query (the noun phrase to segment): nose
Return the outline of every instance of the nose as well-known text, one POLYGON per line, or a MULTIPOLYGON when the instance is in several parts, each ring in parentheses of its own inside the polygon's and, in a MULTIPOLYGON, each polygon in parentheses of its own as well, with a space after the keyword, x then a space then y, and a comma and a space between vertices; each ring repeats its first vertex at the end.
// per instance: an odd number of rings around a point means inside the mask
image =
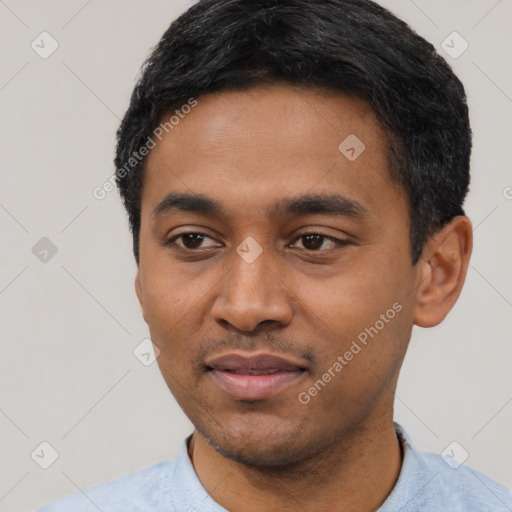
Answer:
POLYGON ((285 326, 291 322, 293 315, 293 310, 291 298, 292 293, 277 272, 271 268, 272 256, 267 249, 256 260, 249 263, 240 257, 237 253, 233 253, 231 269, 221 281, 222 288, 213 305, 212 312, 214 319, 225 327, 227 323, 239 330, 251 332, 264 322, 285 326))

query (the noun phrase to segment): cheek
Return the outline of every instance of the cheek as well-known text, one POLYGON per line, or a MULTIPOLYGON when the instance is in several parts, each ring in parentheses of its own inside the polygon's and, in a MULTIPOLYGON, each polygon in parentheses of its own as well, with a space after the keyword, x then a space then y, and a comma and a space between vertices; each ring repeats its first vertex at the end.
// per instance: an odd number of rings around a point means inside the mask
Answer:
POLYGON ((165 361, 167 367, 179 354, 179 359, 185 355, 184 351, 190 350, 190 343, 186 343, 190 338, 188 331, 193 323, 191 317, 194 313, 194 309, 197 305, 197 297, 199 293, 193 283, 187 283, 174 272, 153 266, 150 271, 141 273, 142 292, 144 308, 144 315, 150 331, 152 341, 157 345, 160 350, 159 364, 165 361))
POLYGON ((152 278, 143 283, 144 302, 148 324, 152 327, 159 327, 166 329, 177 323, 182 316, 186 314, 187 306, 186 296, 178 292, 179 288, 176 283, 166 279, 156 279, 152 278))
MULTIPOLYGON (((299 303, 304 303, 304 314, 309 314, 315 323, 322 325, 331 336, 337 336, 341 339, 346 339, 372 325, 397 302, 402 304, 405 287, 394 277, 397 272, 389 268, 384 271, 382 265, 370 265, 360 269, 345 269, 325 280, 307 280, 295 288, 299 293, 300 298, 299 303)), ((391 317, 395 311, 390 312, 391 317)))
POLYGON ((202 285, 201 278, 196 279, 184 272, 182 268, 171 261, 160 248, 156 249, 148 242, 143 260, 141 257, 140 271, 143 300, 147 320, 150 325, 162 324, 163 327, 168 327, 176 323, 190 311, 198 300, 202 285))
POLYGON ((309 315, 309 324, 315 325, 317 352, 321 359, 316 378, 333 366, 339 356, 343 358, 343 378, 335 380, 345 388, 355 386, 352 392, 360 396, 366 386, 379 386, 376 375, 381 375, 386 381, 394 373, 405 352, 412 327, 412 310, 409 297, 411 284, 411 277, 408 270, 410 263, 395 257, 392 252, 388 254, 368 250, 366 255, 352 262, 346 262, 345 268, 326 280, 309 280, 297 288, 302 291, 300 300, 305 306, 300 315, 309 315))
MULTIPOLYGON (((357 415, 358 421, 365 417, 383 396, 386 404, 393 399, 392 395, 385 397, 387 390, 393 389, 393 382, 396 377, 405 353, 410 335, 410 315, 400 301, 392 301, 397 295, 387 293, 386 289, 379 294, 375 293, 368 295, 364 301, 356 292, 356 287, 350 288, 346 282, 344 292, 334 291, 328 299, 321 295, 317 302, 321 323, 320 328, 324 334, 319 338, 316 353, 320 358, 309 385, 321 390, 311 402, 316 415, 330 415, 333 423, 346 421, 352 414, 352 421, 357 415), (326 379, 330 382, 324 386, 318 381, 326 379)), ((305 392, 317 392, 310 387, 303 390, 305 392)))

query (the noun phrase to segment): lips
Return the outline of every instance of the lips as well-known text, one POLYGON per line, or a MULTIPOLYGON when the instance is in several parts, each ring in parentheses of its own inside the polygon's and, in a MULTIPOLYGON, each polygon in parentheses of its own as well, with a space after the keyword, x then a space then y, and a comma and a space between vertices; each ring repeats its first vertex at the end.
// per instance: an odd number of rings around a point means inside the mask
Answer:
POLYGON ((212 358, 206 362, 206 368, 216 384, 225 392, 233 398, 247 401, 264 400, 282 392, 287 388, 295 384, 304 377, 307 369, 303 362, 289 358, 270 354, 257 354, 229 353, 212 358))

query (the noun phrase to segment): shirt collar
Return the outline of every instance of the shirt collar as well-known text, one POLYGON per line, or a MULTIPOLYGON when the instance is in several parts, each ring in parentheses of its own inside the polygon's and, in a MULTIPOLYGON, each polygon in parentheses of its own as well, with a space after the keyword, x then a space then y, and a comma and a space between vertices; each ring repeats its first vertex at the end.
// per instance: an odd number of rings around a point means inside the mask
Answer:
POLYGON ((196 473, 188 454, 187 446, 191 436, 190 436, 182 443, 176 462, 171 480, 171 495, 175 509, 180 511, 193 512, 229 512, 215 502, 203 486, 196 473))
POLYGON ((395 431, 399 441, 403 449, 403 455, 402 466, 397 480, 391 492, 383 504, 378 510, 378 512, 389 512, 399 510, 406 510, 405 506, 417 498, 420 493, 423 493, 435 476, 423 458, 402 426, 394 422, 395 431))

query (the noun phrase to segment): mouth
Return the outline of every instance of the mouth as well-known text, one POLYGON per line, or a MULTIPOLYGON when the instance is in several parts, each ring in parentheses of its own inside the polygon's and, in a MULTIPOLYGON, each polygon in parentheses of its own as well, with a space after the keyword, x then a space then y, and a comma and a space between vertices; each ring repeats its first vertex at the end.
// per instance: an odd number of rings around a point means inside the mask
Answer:
POLYGON ((303 362, 280 356, 269 354, 251 354, 234 352, 212 358, 206 364, 206 370, 220 388, 234 399, 248 401, 264 400, 278 394, 302 380, 308 369, 303 362))

